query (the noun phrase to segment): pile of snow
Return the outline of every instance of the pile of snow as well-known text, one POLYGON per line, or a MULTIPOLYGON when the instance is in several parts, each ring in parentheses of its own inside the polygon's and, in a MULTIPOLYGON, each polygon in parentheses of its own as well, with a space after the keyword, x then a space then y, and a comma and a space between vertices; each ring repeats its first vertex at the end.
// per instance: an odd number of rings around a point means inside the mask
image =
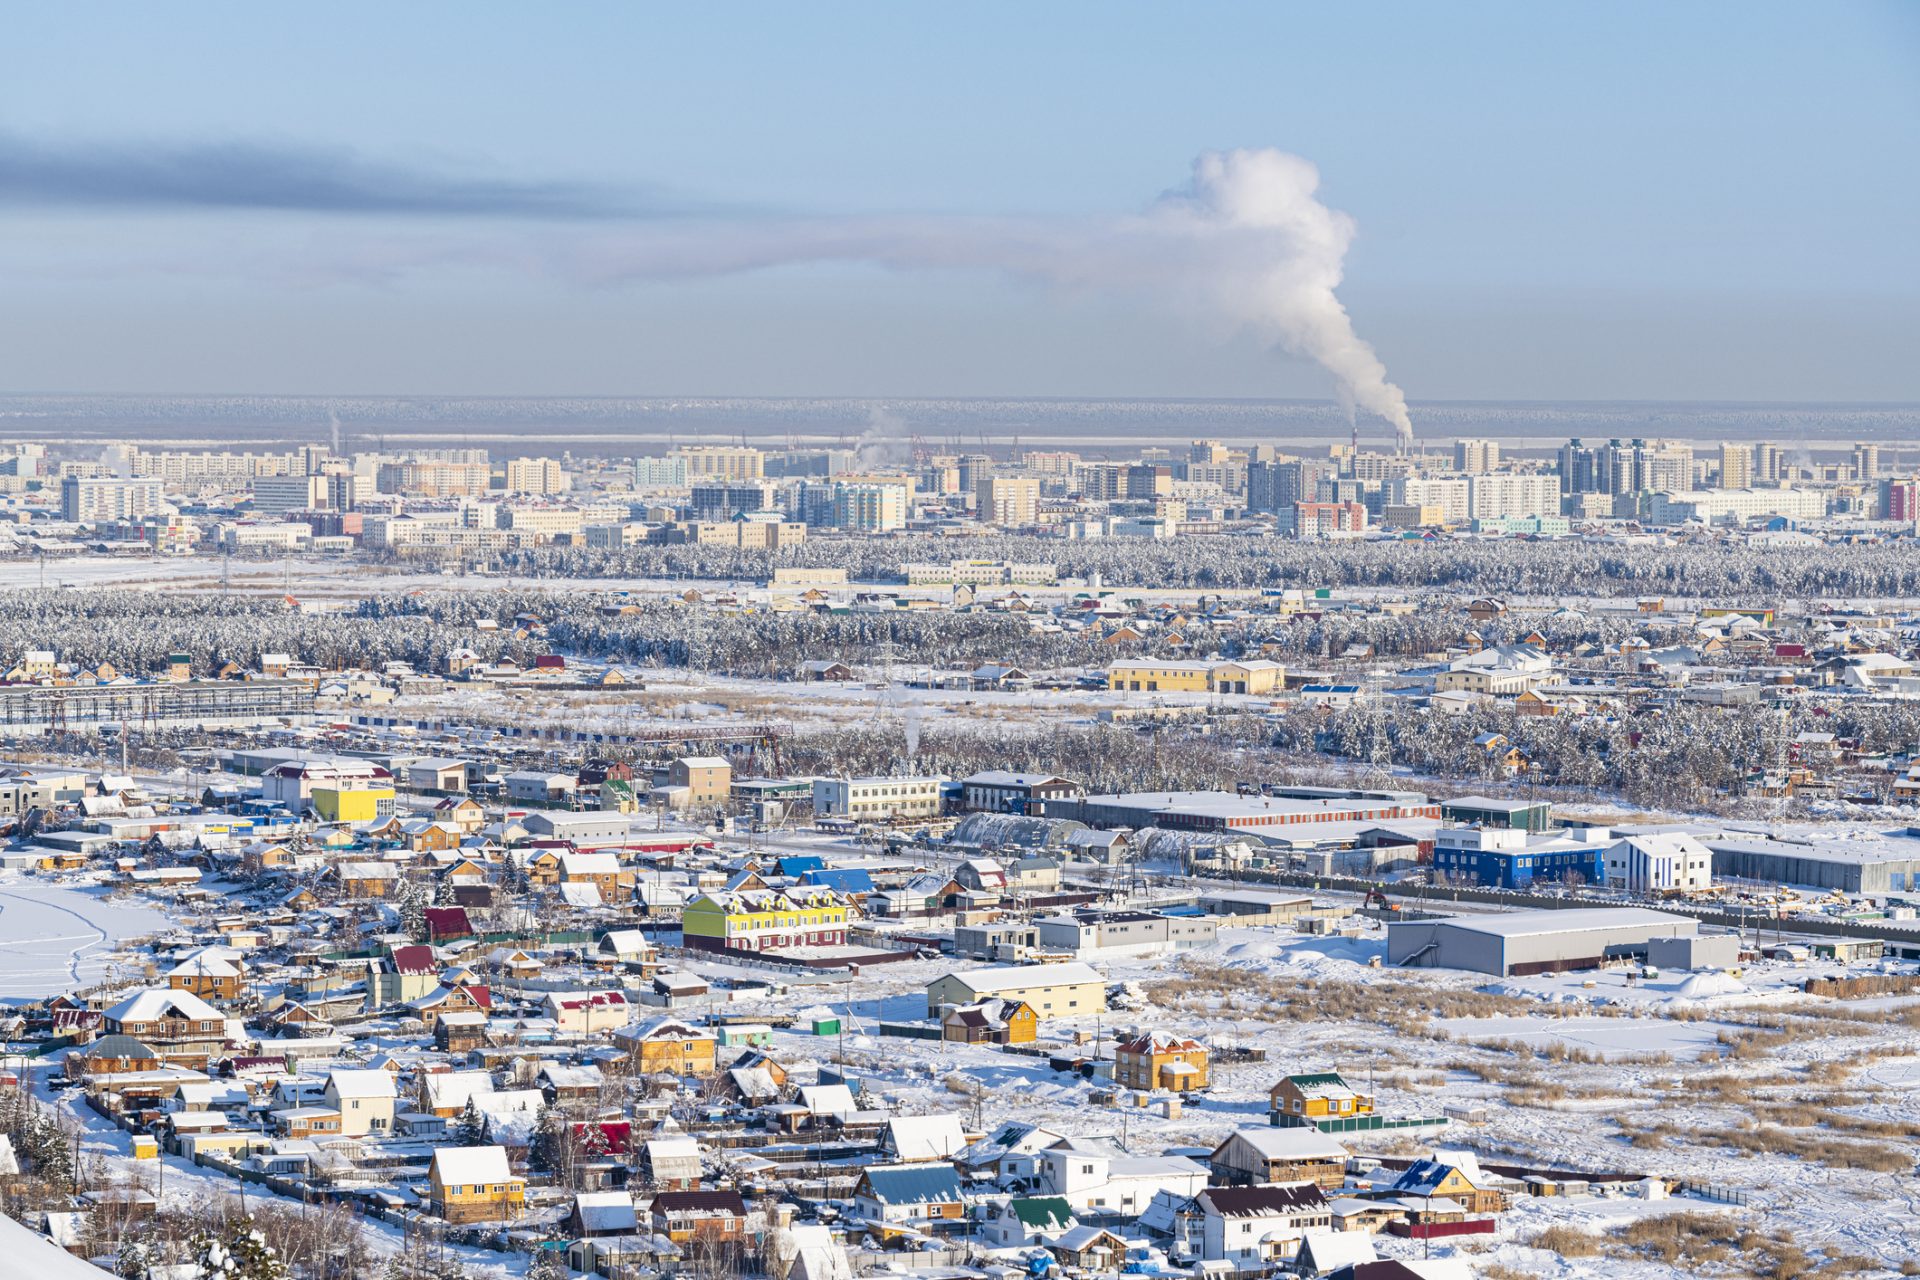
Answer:
POLYGON ((1723 971, 1714 970, 1692 973, 1674 990, 1675 999, 1703 999, 1720 996, 1744 994, 1748 989, 1740 980, 1723 971))

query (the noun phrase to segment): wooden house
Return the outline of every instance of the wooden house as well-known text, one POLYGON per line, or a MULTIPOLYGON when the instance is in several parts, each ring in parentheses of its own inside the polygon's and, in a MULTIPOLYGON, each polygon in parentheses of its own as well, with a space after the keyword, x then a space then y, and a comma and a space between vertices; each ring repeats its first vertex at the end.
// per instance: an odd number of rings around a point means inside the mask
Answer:
POLYGON ((1114 1080, 1122 1087, 1140 1090, 1162 1090, 1184 1092, 1204 1089, 1209 1086, 1210 1053, 1206 1046, 1191 1038, 1168 1033, 1150 1032, 1121 1043, 1115 1050, 1114 1080))

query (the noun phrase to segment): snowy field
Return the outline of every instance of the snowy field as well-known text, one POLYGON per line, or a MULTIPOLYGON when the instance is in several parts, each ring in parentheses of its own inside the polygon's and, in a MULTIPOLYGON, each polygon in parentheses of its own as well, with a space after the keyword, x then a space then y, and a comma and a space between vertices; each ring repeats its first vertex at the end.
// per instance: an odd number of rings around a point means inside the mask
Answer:
POLYGON ((1437 1020, 1435 1026, 1452 1036, 1470 1042, 1523 1043, 1543 1051, 1553 1046, 1595 1054, 1611 1059, 1663 1054, 1675 1058, 1696 1059, 1716 1051, 1716 1036, 1737 1030, 1729 1025, 1706 1021, 1683 1022, 1655 1017, 1629 1018, 1504 1016, 1437 1020))
POLYGON ((106 977, 113 965, 113 948, 119 940, 155 933, 168 928, 167 918, 159 911, 141 904, 109 902, 101 892, 52 886, 18 878, 0 881, 0 1003, 20 1003, 90 985, 106 977))

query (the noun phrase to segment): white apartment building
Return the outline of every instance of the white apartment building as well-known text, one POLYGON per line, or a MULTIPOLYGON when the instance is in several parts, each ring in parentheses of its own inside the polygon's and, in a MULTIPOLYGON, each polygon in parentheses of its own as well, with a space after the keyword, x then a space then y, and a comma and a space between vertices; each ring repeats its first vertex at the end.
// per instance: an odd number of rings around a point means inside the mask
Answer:
POLYGON ((814 778, 812 786, 815 817, 848 817, 866 820, 937 817, 941 809, 941 778, 937 777, 814 778))
POLYGON ((119 520, 138 520, 147 516, 162 514, 164 505, 161 480, 147 478, 129 479, 105 477, 83 477, 69 475, 63 479, 61 487, 61 517, 64 521, 88 524, 119 520))
POLYGON ((689 482, 687 463, 685 457, 671 456, 642 456, 635 459, 633 480, 636 490, 671 489, 686 488, 689 482))
POLYGON ((1472 519, 1490 520, 1560 514, 1559 476, 1547 474, 1493 473, 1472 475, 1468 480, 1469 512, 1472 519))
POLYGON ((1388 484, 1389 503, 1396 506, 1435 507, 1440 509, 1443 522, 1450 525, 1465 524, 1470 518, 1470 486, 1467 478, 1435 478, 1403 476, 1394 478, 1388 484))
POLYGON ((506 462, 504 472, 505 487, 510 493, 547 496, 565 492, 570 486, 570 478, 558 460, 548 458, 516 458, 506 462))
POLYGON ((584 512, 577 508, 549 507, 500 508, 496 518, 497 527, 513 531, 523 543, 528 540, 549 541, 559 535, 580 535, 585 525, 584 512))
POLYGON ((837 528, 868 532, 889 532, 905 527, 907 514, 907 491, 904 485, 881 483, 836 484, 833 495, 833 525, 837 528))

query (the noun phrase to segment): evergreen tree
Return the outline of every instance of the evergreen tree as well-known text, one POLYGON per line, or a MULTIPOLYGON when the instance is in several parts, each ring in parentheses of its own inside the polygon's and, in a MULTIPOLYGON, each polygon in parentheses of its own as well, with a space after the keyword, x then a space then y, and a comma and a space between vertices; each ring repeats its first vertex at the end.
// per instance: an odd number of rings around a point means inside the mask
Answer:
POLYGON ((550 1242, 543 1242, 534 1249, 525 1273, 527 1280, 568 1280, 570 1273, 564 1249, 556 1247, 547 1247, 550 1242))
POLYGON ((21 1150, 41 1178, 57 1187, 64 1189, 72 1187, 75 1173, 74 1154, 66 1134, 52 1118, 43 1114, 36 1114, 26 1123, 21 1150))
POLYGON ((147 1245, 135 1235, 129 1233, 122 1238, 115 1262, 113 1274, 121 1280, 142 1280, 151 1264, 151 1258, 147 1245))
POLYGON ((459 1146, 466 1147, 486 1145, 486 1120, 471 1097, 469 1098, 455 1128, 455 1139, 459 1146))
POLYGON ((285 1263, 279 1259, 260 1232, 243 1224, 225 1241, 205 1228, 197 1232, 191 1246, 196 1261, 198 1280, 290 1280, 292 1273, 285 1263))
POLYGON ((416 882, 402 879, 398 890, 396 903, 400 916, 402 929, 416 943, 427 941, 429 934, 425 910, 428 904, 425 893, 416 882))

